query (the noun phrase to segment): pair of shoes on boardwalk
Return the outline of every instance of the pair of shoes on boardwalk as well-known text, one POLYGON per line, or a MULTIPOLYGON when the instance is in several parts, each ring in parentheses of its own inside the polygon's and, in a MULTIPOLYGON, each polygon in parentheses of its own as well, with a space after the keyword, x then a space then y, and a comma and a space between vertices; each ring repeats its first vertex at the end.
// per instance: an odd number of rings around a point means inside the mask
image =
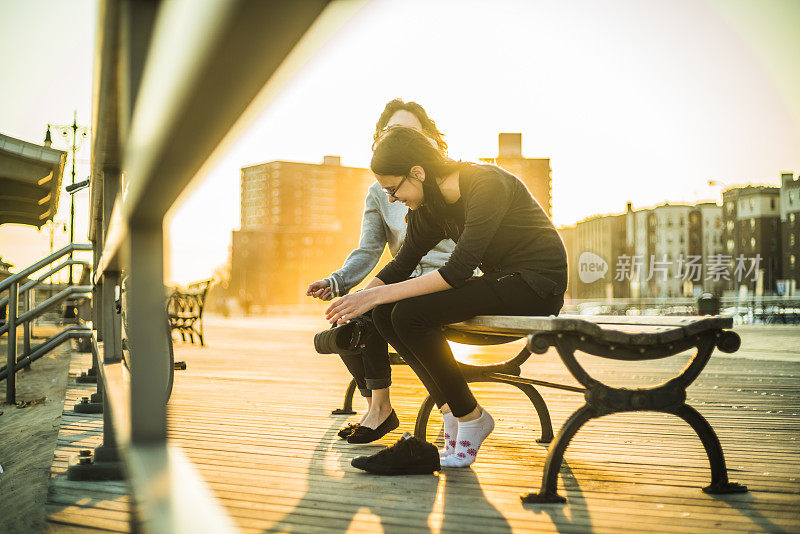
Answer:
POLYGON ((355 444, 360 444, 369 443, 377 440, 399 427, 399 420, 394 410, 392 410, 388 417, 379 425, 375 429, 362 425, 358 425, 347 438, 348 443, 355 444))
POLYGON ((482 443, 494 429, 494 421, 490 414, 483 409, 481 416, 474 420, 458 424, 456 441, 452 454, 440 458, 441 451, 433 444, 417 439, 407 433, 393 445, 370 456, 357 457, 350 462, 352 466, 370 473, 384 475, 429 474, 439 470, 443 467, 469 467, 476 459, 477 453, 482 443))

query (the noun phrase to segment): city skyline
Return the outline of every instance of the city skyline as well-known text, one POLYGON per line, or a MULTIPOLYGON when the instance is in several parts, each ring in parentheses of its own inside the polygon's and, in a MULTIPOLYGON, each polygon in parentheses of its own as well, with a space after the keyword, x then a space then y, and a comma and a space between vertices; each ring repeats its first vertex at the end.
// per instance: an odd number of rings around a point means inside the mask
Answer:
MULTIPOLYGON (((780 173, 800 171, 800 102, 793 96, 800 81, 800 68, 790 56, 800 38, 792 29, 800 14, 797 2, 649 2, 611 1, 603 3, 501 2, 488 11, 477 2, 412 3, 409 9, 378 1, 368 4, 290 82, 267 109, 252 113, 252 119, 194 188, 173 211, 170 229, 173 280, 184 282, 204 278, 227 261, 231 230, 239 227, 239 170, 246 165, 280 159, 317 164, 327 154, 341 155, 343 165, 367 167, 372 126, 385 102, 397 96, 421 102, 446 134, 453 157, 472 161, 494 155, 499 132, 521 132, 525 158, 550 158, 552 166, 553 219, 559 227, 599 214, 619 212, 629 200, 637 206, 720 200, 721 188, 706 183, 714 179, 732 186, 750 183, 778 185, 780 173), (402 39, 385 30, 388 21, 402 29, 402 39), (484 39, 469 38, 478 23, 484 39)), ((54 2, 3 3, 0 39, 7 48, 27 51, 1 59, 3 70, 16 75, 0 92, 0 132, 41 144, 47 123, 69 123, 76 108, 80 125, 88 125, 96 3, 86 0, 66 7, 54 2), (75 29, 76 38, 63 43, 56 38, 63 27, 75 29)), ((0 226, 0 252, 19 267, 46 253, 47 234, 0 226)), ((79 154, 78 179, 88 172, 88 149, 79 154)), ((88 194, 76 197, 76 213, 87 213, 88 194)), ((86 220, 78 216, 76 236, 85 236, 86 220)), ((69 219, 62 203, 58 221, 69 219)))

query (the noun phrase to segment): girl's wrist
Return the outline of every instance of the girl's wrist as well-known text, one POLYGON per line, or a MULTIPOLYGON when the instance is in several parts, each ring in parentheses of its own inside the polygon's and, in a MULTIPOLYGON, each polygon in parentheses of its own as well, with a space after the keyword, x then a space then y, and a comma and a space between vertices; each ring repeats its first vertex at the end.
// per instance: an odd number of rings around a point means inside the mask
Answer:
POLYGON ((385 290, 387 286, 379 286, 372 288, 369 290, 372 294, 373 305, 372 307, 379 305, 384 304, 385 290))

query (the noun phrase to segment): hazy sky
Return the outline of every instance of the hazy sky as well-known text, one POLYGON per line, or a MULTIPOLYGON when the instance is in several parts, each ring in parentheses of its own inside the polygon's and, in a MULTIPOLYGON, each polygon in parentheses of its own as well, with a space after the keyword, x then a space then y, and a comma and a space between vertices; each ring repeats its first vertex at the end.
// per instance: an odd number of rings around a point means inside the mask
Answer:
MULTIPOLYGON (((320 162, 325 154, 341 155, 344 165, 368 166, 371 132, 384 103, 396 96, 421 102, 447 136, 453 157, 469 160, 496 155, 498 132, 522 132, 525 157, 551 157, 554 222, 568 225, 593 214, 622 212, 628 200, 637 208, 661 203, 719 199, 719 188, 707 185, 709 178, 733 185, 750 182, 778 184, 780 172, 800 170, 800 1, 672 0, 496 1, 375 1, 366 5, 252 123, 173 214, 171 225, 172 277, 181 282, 206 277, 227 259, 231 230, 239 227, 239 167, 277 159, 320 162)), ((86 0, 68 2, 0 0, 0 73, 0 133, 41 143, 47 122, 69 123, 76 108, 80 124, 89 124, 96 3, 86 0)), ((19 266, 47 252, 47 232, 0 226, 0 255, 19 266)), ((88 192, 80 193, 78 236, 86 236, 88 192)), ((79 180, 88 175, 88 165, 78 163, 79 180)), ((57 220, 68 220, 68 207, 62 207, 57 220)), ((88 149, 78 156, 88 162, 88 149)))

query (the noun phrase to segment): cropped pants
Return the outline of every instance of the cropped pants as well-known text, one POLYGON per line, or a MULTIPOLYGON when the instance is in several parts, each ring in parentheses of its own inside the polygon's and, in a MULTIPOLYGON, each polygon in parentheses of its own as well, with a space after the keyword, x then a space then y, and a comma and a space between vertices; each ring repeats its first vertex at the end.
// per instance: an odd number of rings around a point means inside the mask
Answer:
MULTIPOLYGON (((388 345, 385 339, 376 331, 373 326, 363 339, 363 346, 358 354, 340 354, 341 359, 355 380, 360 393, 364 397, 371 397, 374 389, 388 388, 391 384, 391 370, 388 353, 388 345)), ((371 309, 363 315, 368 318, 372 313, 371 309)))
POLYGON ((477 402, 460 370, 444 335, 442 326, 466 320, 479 315, 533 315, 540 316, 557 315, 563 305, 563 293, 542 297, 529 287, 519 274, 501 275, 488 275, 470 280, 461 287, 411 298, 392 303, 377 306, 372 313, 374 324, 384 339, 390 343, 416 373, 439 408, 447 404, 455 417, 466 416, 477 407, 477 402))

